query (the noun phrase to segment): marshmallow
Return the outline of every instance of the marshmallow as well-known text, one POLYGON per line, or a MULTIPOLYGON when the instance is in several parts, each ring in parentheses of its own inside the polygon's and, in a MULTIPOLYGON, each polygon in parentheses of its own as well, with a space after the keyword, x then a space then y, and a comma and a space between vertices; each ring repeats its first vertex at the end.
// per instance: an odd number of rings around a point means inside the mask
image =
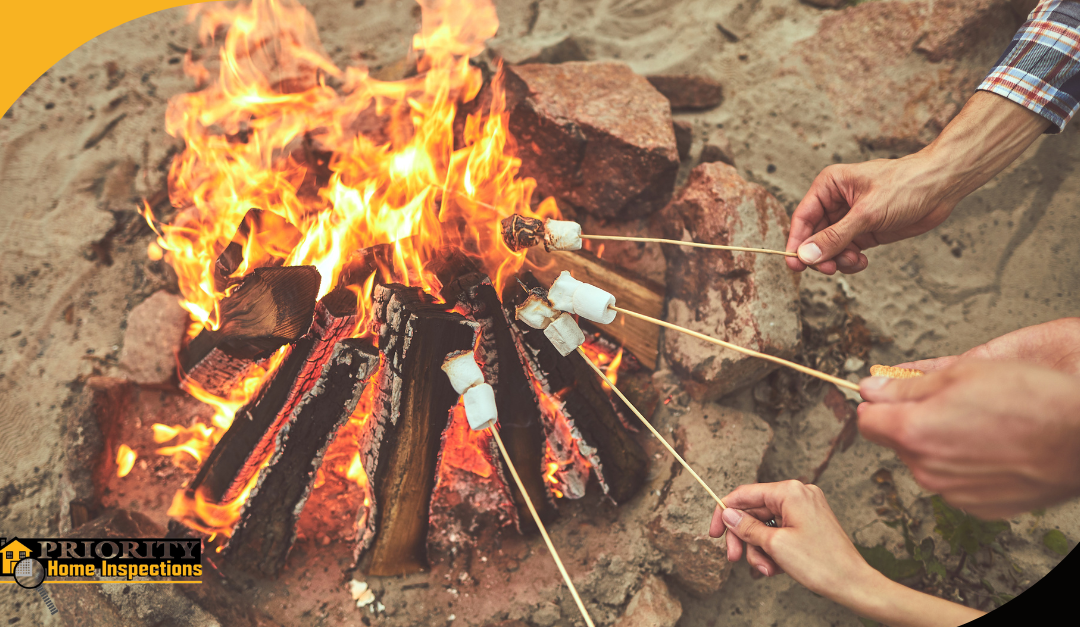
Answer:
POLYGON ((484 383, 483 373, 477 364, 471 351, 456 351, 449 354, 442 364, 442 370, 447 374, 453 387, 458 394, 462 394, 474 386, 484 383))
POLYGON ((563 313, 544 329, 545 334, 562 356, 566 356, 579 347, 585 340, 585 336, 570 313, 563 313))
POLYGON ((524 303, 516 308, 516 317, 531 327, 537 329, 544 329, 558 314, 549 301, 541 295, 536 293, 531 293, 524 303))
POLYGON ((549 250, 566 251, 579 250, 582 246, 580 224, 572 221, 564 221, 548 219, 545 223, 544 236, 545 248, 549 250))
POLYGON ((493 388, 488 383, 482 383, 467 390, 462 397, 468 422, 471 428, 477 431, 482 430, 492 425, 498 418, 497 407, 493 388))
POLYGON ((610 324, 616 316, 616 312, 609 307, 615 304, 616 300, 613 295, 589 283, 582 283, 572 296, 573 310, 579 315, 591 321, 604 324, 610 324))
POLYGON ((554 308, 558 310, 576 314, 573 303, 573 297, 578 288, 584 284, 580 281, 574 279, 568 271, 564 271, 556 279, 553 283, 548 293, 548 298, 554 308))

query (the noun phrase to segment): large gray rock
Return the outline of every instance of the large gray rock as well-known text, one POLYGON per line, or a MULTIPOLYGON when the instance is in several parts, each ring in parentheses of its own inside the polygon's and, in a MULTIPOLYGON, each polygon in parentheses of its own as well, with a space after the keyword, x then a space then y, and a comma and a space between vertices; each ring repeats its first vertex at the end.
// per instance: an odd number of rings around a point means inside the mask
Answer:
MULTIPOLYGON (((668 246, 663 250, 668 260, 667 283, 667 321, 740 346, 790 359, 799 347, 801 336, 796 276, 780 256, 668 246)), ((740 178, 733 167, 720 162, 695 166, 686 186, 658 217, 658 223, 670 239, 783 250, 790 222, 781 204, 762 187, 740 178)), ((696 399, 712 399, 749 384, 776 368, 771 362, 741 354, 674 331, 665 330, 662 350, 670 366, 687 380, 687 389, 696 399)))
POLYGON ((540 197, 554 196, 558 202, 601 218, 644 216, 662 207, 670 197, 679 165, 679 160, 668 102, 645 78, 637 75, 625 64, 612 62, 571 62, 555 65, 537 64, 508 67, 505 72, 511 135, 515 138, 522 161, 521 175, 535 178, 540 197))
MULTIPOLYGON (((669 405, 658 411, 657 420, 663 433, 672 427, 671 439, 686 461, 720 497, 742 484, 755 483, 762 459, 774 435, 768 424, 756 416, 716 404, 691 402, 684 414, 676 419, 669 405)), ((715 502, 690 474, 679 467, 658 508, 658 513, 648 525, 650 543, 665 556, 674 580, 690 593, 703 597, 717 592, 728 578, 731 566, 726 557, 726 544, 708 536, 711 517, 716 506, 715 502)))
POLYGON ((674 627, 682 614, 682 606, 678 599, 672 595, 664 581, 653 575, 649 575, 638 591, 631 599, 624 614, 615 625, 615 627, 674 627))
POLYGON ((160 383, 169 379, 176 367, 176 353, 189 321, 188 313, 180 306, 177 296, 164 291, 158 291, 132 309, 128 317, 123 346, 120 357, 120 367, 128 378, 140 384, 160 383))

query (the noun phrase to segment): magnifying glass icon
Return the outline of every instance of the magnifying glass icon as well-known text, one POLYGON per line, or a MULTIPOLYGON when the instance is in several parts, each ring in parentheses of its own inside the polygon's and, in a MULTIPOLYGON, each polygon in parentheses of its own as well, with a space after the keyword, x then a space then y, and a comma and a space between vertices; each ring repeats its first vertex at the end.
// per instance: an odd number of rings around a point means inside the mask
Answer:
POLYGON ((42 585, 46 576, 46 571, 42 564, 37 559, 31 558, 24 558, 15 565, 14 572, 14 578, 16 583, 22 587, 28 589, 36 589, 49 610, 51 614, 57 614, 57 609, 45 589, 42 585))

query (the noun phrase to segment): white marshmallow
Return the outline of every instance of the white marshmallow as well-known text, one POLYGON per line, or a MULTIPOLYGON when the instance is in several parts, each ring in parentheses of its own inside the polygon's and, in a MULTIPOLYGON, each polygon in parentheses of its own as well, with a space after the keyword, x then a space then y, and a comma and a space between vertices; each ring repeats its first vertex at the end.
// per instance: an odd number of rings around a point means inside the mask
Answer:
POLYGON ((458 394, 462 394, 474 386, 484 383, 483 373, 477 364, 471 351, 457 351, 449 354, 442 364, 442 370, 447 374, 453 387, 458 394))
POLYGON ((545 334, 562 356, 566 356, 579 347, 585 340, 585 336, 570 313, 563 313, 544 329, 545 334))
POLYGON ((573 300, 574 294, 583 283, 572 277, 569 271, 564 271, 556 279, 548 292, 548 298, 554 308, 561 311, 572 313, 576 313, 574 309, 573 300))
POLYGON ((497 407, 493 388, 488 383, 482 383, 467 390, 462 396, 466 414, 470 426, 474 431, 479 431, 490 426, 498 417, 497 407))
POLYGON ((573 298, 573 309, 579 315, 591 321, 604 324, 610 324, 616 316, 616 312, 609 307, 617 302, 613 295, 589 283, 582 283, 574 293, 573 298))
POLYGON ((521 320, 531 327, 537 329, 542 329, 546 328, 552 319, 556 317, 558 313, 547 300, 536 294, 530 294, 526 301, 521 305, 516 308, 516 315, 517 319, 521 320))
POLYGON ((579 250, 582 246, 580 224, 572 221, 564 221, 548 219, 545 223, 545 231, 544 240, 546 250, 568 251, 579 250))

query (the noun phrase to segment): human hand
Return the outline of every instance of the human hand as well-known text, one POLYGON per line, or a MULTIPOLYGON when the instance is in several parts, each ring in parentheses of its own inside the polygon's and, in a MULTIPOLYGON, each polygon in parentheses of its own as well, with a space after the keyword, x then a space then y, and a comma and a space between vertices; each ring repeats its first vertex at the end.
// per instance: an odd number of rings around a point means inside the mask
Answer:
MULTIPOLYGON (((921 486, 942 496, 947 502, 984 519, 1006 517, 1080 495, 1080 386, 1076 375, 1051 369, 1044 364, 989 361, 964 356, 922 377, 895 381, 876 377, 862 380, 860 393, 867 402, 859 404, 859 428, 866 439, 896 450, 921 486)), ((980 348, 984 354, 1006 349, 1027 351, 1031 344, 1018 335, 992 348, 980 348)))
POLYGON ((906 363, 897 366, 929 372, 940 370, 955 364, 961 357, 1001 361, 1014 360, 1048 368, 1072 375, 1080 375, 1080 317, 1060 319, 1014 331, 971 349, 959 356, 951 356, 906 363))
POLYGON ((946 193, 949 182, 926 154, 917 153, 901 159, 829 166, 818 175, 792 215, 791 228, 786 248, 788 252, 797 251, 799 256, 786 258, 789 269, 802 272, 808 265, 829 276, 838 271, 848 274, 866 269, 868 261, 862 250, 912 237, 926 232, 942 223, 950 214, 962 196, 946 193))
POLYGON ((739 561, 745 553, 749 564, 768 576, 785 572, 814 592, 846 605, 855 595, 853 585, 877 574, 859 554, 831 510, 820 488, 793 480, 783 482, 740 486, 722 499, 729 507, 725 510, 716 509, 711 522, 710 537, 720 537, 727 528, 727 553, 729 561, 739 561), (775 517, 781 526, 777 528, 767 527, 762 521, 775 517))

